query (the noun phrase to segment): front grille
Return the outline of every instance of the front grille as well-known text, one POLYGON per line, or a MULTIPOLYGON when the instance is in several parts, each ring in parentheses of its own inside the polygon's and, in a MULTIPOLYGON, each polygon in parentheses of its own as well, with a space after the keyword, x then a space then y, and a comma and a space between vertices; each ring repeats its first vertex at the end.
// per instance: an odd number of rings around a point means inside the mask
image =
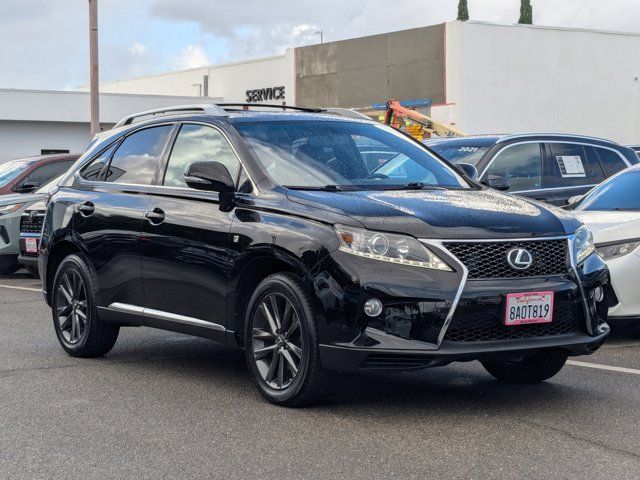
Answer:
POLYGON ((20 232, 29 233, 40 233, 42 229, 44 218, 44 213, 39 213, 33 217, 28 213, 22 215, 20 221, 20 232))
POLYGON ((469 269, 468 278, 473 279, 504 278, 517 278, 567 274, 567 240, 540 240, 535 241, 480 242, 459 242, 445 243, 446 248, 462 262, 469 269), (531 253, 533 260, 531 267, 525 270, 516 270, 507 263, 507 253, 514 248, 523 248, 531 253))
POLYGON ((481 307, 471 306, 457 310, 444 336, 444 341, 461 342, 467 342, 520 339, 561 335, 575 332, 578 328, 579 315, 576 305, 572 303, 556 304, 554 308, 553 321, 549 323, 511 326, 504 326, 502 322, 504 314, 502 306, 498 305, 489 307, 485 306, 481 307))

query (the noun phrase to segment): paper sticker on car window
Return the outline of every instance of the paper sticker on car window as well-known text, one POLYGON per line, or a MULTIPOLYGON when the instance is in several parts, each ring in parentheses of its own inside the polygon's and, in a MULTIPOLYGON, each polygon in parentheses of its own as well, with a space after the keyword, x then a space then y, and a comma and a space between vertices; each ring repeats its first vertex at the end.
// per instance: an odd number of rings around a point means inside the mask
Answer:
POLYGON ((571 178, 586 177, 585 169, 582 160, 580 156, 555 156, 560 170, 562 178, 571 178))

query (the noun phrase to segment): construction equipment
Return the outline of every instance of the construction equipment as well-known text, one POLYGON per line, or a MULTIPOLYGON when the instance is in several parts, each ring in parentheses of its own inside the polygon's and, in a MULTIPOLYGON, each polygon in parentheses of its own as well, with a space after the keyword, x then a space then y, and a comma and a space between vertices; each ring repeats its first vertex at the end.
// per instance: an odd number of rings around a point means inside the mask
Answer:
POLYGON ((393 127, 405 131, 419 140, 429 138, 433 135, 440 137, 458 137, 465 136, 465 134, 451 125, 447 125, 437 121, 428 116, 410 108, 403 106, 398 100, 392 99, 386 103, 387 108, 384 117, 384 123, 393 127))

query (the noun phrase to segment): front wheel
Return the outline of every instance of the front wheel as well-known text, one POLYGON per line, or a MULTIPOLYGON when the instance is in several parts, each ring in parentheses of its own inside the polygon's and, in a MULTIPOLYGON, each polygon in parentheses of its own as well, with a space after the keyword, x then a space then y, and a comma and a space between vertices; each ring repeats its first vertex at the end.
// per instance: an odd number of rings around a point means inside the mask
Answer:
POLYGON ((77 357, 94 357, 101 356, 109 352, 116 342, 119 332, 119 326, 102 322, 99 317, 95 301, 96 285, 93 273, 84 257, 80 255, 72 254, 64 259, 59 266, 54 279, 52 291, 52 310, 55 333, 62 347, 69 355, 77 357))
POLYGON ((536 383, 549 379, 558 373, 563 368, 569 356, 565 353, 553 351, 548 351, 516 358, 482 361, 482 364, 489 373, 499 380, 512 383, 536 383))
POLYGON ((272 403, 283 406, 296 407, 307 405, 317 401, 324 389, 327 374, 321 368, 316 328, 311 300, 302 282, 294 274, 273 274, 261 282, 256 289, 249 303, 245 325, 244 341, 246 358, 250 371, 261 394, 272 403))

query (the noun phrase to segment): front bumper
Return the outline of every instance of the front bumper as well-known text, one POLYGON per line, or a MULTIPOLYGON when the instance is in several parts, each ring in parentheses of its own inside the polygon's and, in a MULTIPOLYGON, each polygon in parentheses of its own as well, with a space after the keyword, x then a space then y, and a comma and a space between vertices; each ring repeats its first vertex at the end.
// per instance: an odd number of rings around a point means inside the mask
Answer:
MULTIPOLYGON (((320 353, 323 367, 332 370, 413 369, 444 365, 454 361, 466 361, 519 354, 545 349, 560 349, 571 355, 587 355, 597 350, 608 334, 607 316, 608 270, 601 258, 594 254, 578 267, 568 265, 566 274, 543 277, 467 280, 464 267, 455 272, 436 272, 390 265, 381 266, 374 260, 363 261, 343 252, 334 252, 321 267, 322 271, 316 278, 316 292, 322 302, 326 323, 321 340, 320 353), (543 324, 504 327, 503 323, 506 293, 554 291, 554 322, 543 324), (367 298, 379 298, 384 305, 383 314, 371 319, 362 313, 362 307, 367 298), (596 298, 600 287, 604 287, 605 297, 598 302, 596 298)), ((439 250, 434 246, 435 253, 443 258, 448 256, 447 250, 439 250)))
POLYGON ((637 288, 638 272, 640 272, 640 248, 635 251, 624 256, 605 261, 611 273, 611 285, 614 292, 617 303, 613 304, 609 310, 609 318, 623 319, 640 318, 640 297, 637 292, 637 288))

